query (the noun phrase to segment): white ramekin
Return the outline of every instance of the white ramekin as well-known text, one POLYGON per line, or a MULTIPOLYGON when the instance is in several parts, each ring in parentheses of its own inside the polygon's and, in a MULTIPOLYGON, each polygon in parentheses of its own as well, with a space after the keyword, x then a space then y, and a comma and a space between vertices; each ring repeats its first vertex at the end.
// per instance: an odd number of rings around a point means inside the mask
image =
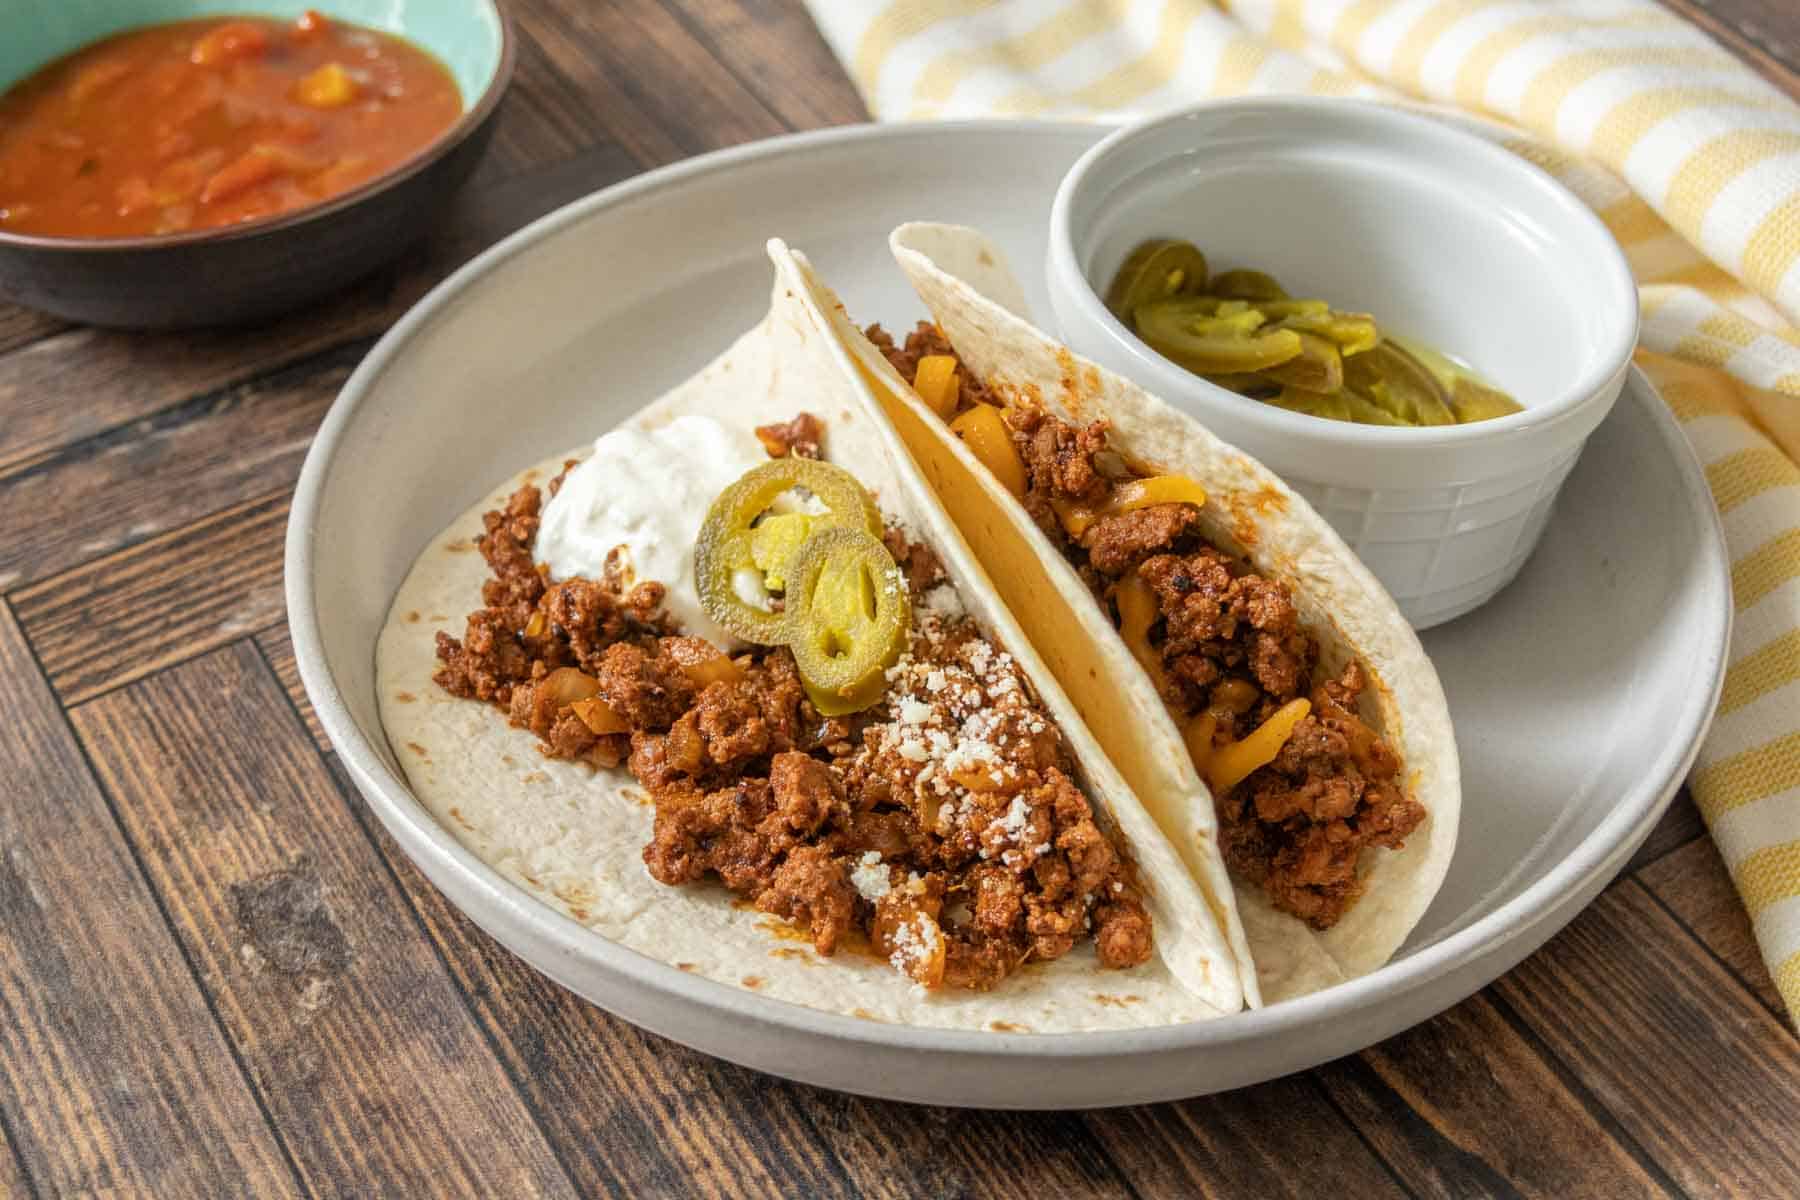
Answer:
POLYGON ((1053 206, 1047 260, 1050 299, 1063 337, 1075 350, 1138 382, 1266 463, 1318 508, 1393 594, 1405 616, 1421 629, 1481 605, 1514 577, 1536 544, 1562 481, 1620 391, 1637 335, 1637 292, 1621 251, 1592 211, 1545 173, 1495 144, 1423 116, 1365 102, 1310 98, 1253 99, 1200 104, 1123 128, 1086 153, 1063 179, 1053 206), (1100 292, 1135 244, 1155 235, 1187 238, 1202 248, 1214 270, 1248 265, 1274 274, 1296 295, 1325 297, 1339 307, 1372 312, 1386 328, 1457 354, 1526 405, 1522 413, 1472 425, 1415 429, 1365 426, 1313 418, 1249 400, 1208 383, 1157 354, 1105 310, 1100 292))

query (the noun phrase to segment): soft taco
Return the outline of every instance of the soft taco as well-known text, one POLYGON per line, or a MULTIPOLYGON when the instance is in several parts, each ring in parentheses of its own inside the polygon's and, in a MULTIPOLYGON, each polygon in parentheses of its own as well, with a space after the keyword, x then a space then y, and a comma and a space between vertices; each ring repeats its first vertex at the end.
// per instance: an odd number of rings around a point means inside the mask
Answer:
POLYGON ((693 973, 800 1004, 892 1022, 1038 1032, 1173 1023, 1237 1012, 1245 1002, 1235 956, 1214 913, 1154 821, 1111 765, 864 388, 804 282, 802 259, 771 241, 776 276, 769 315, 703 371, 592 445, 527 470, 474 506, 424 550, 397 594, 377 652, 382 721, 417 796, 469 849, 547 903, 615 942, 693 973))
POLYGON ((877 326, 859 331, 818 278, 808 279, 871 390, 1098 741, 1183 856, 1239 956, 1249 1004, 1285 999, 1369 972, 1391 958, 1439 889, 1454 847, 1460 802, 1458 759, 1442 687, 1416 636, 1377 581, 1309 505, 1267 469, 1156 397, 1074 354, 1028 323, 1022 292, 995 245, 970 228, 912 223, 892 234, 892 249, 933 318, 897 342, 877 326))

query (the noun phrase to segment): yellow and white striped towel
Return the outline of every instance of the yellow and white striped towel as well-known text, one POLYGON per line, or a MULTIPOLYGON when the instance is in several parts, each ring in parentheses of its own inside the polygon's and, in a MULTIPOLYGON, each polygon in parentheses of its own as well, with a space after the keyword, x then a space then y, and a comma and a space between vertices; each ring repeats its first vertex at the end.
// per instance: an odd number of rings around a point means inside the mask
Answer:
POLYGON ((1729 540, 1737 615, 1724 698, 1691 780, 1693 793, 1748 909, 1765 959, 1791 1014, 1800 1020, 1800 466, 1800 107, 1689 25, 1646 0, 1063 0, 807 0, 818 23, 879 119, 997 115, 1120 118, 1207 96, 1280 92, 1356 94, 1433 104, 1439 117, 1475 129, 1555 173, 1602 216, 1626 250, 1642 288, 1641 363, 1672 407, 1704 464, 1729 540))

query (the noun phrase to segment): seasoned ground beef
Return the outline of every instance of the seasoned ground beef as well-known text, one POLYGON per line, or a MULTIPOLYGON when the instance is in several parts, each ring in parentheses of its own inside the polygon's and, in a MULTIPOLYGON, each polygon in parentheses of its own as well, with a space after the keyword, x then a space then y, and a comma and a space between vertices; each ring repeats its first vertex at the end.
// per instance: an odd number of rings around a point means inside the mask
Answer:
MULTIPOLYGON (((869 326, 865 334, 894 364, 907 381, 911 382, 916 376, 919 359, 929 355, 955 356, 948 341, 933 323, 920 322, 907 337, 903 346, 897 346, 892 337, 879 324, 869 326)), ((959 387, 958 412, 978 403, 997 403, 986 391, 980 381, 967 371, 959 370, 957 376, 959 387)))
MULTIPOLYGON (((1125 462, 1107 449, 1107 423, 1073 426, 1029 404, 1007 406, 1004 416, 1028 475, 1024 506, 1111 613, 1121 584, 1134 578, 1147 584, 1158 606, 1148 641, 1160 660, 1162 696, 1183 723, 1211 716, 1216 747, 1244 737, 1289 701, 1306 696, 1312 705, 1276 758, 1215 799, 1225 860, 1237 875, 1263 887, 1275 905, 1321 930, 1333 926, 1361 893, 1357 865, 1367 847, 1399 848, 1426 814, 1403 790, 1400 761, 1390 745, 1357 716, 1357 701, 1367 682, 1360 665, 1351 661, 1333 678, 1322 678, 1318 641, 1300 623, 1288 584, 1261 576, 1244 561, 1204 542, 1195 509, 1170 503, 1099 517, 1073 538, 1058 515, 1058 506, 1103 507, 1114 485, 1131 477, 1125 462)), ((937 327, 922 322, 901 346, 876 326, 867 334, 909 382, 922 355, 954 353, 937 327)), ((959 367, 959 410, 1000 401, 959 367)))
MULTIPOLYGON (((1068 751, 1015 662, 949 605, 917 603, 913 635, 880 704, 851 717, 824 720, 811 705, 787 648, 756 648, 731 658, 703 639, 679 636, 659 615, 660 585, 624 590, 619 577, 549 583, 530 558, 541 497, 528 485, 485 519, 481 549, 493 573, 461 640, 439 633, 437 683, 454 695, 493 703, 538 737, 548 756, 630 770, 655 804, 654 832, 642 855, 651 876, 674 887, 714 877, 760 909, 805 929, 819 954, 835 953, 852 931, 924 988, 989 989, 1026 963, 1057 958, 1090 937, 1102 966, 1140 965, 1152 954, 1153 932, 1130 867, 1095 823, 1089 802, 1074 783, 1068 751)), ((891 527, 884 539, 919 598, 945 580, 935 555, 891 527)))
POLYGON ((793 457, 819 459, 824 432, 823 422, 813 414, 802 412, 787 422, 757 427, 754 432, 771 458, 793 457))

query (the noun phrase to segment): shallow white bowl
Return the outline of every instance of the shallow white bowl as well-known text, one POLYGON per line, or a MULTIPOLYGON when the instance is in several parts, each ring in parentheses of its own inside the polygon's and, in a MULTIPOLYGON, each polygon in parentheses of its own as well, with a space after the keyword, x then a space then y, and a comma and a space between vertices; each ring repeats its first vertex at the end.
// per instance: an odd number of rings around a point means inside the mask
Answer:
POLYGON ((1046 256, 1051 304, 1063 337, 1079 352, 1137 381, 1271 466, 1320 510, 1391 591, 1411 622, 1423 629, 1482 604, 1513 578, 1535 546, 1561 483, 1619 393, 1637 335, 1637 291, 1617 243, 1590 210, 1541 170, 1482 138, 1394 108, 1344 99, 1260 98, 1201 104, 1119 130, 1084 155, 1064 178, 1053 205, 1046 256), (1272 273, 1296 294, 1325 297, 1341 308, 1373 312, 1384 327, 1461 356, 1526 406, 1523 413, 1473 425, 1417 429, 1360 426, 1288 412, 1220 389, 1160 356, 1106 310, 1100 295, 1134 245, 1155 236, 1182 237, 1201 247, 1214 270, 1247 265, 1272 273))
MULTIPOLYGON (((486 252, 429 295, 382 339, 345 386, 313 443, 291 510, 285 593, 300 672, 324 728, 373 814, 455 907, 544 974, 629 1021, 732 1061, 825 1086, 928 1103, 1043 1108, 1135 1103, 1237 1087, 1348 1054, 1451 1005, 1520 960, 1587 904, 1645 838, 1689 767, 1723 680, 1730 588, 1723 541, 1704 478, 1667 408, 1636 374, 1569 483, 1569 504, 1515 587, 1476 615, 1424 636, 1456 726, 1465 800, 1451 876, 1393 962, 1355 981, 1258 1011, 1194 1025, 1046 1035, 904 1027, 821 1012, 685 973, 609 940, 560 914, 474 855, 413 796, 380 721, 373 651, 395 591, 420 548, 499 479, 607 429, 698 367, 766 311, 770 274, 762 239, 779 232, 804 249, 858 318, 906 328, 922 308, 887 250, 887 231, 909 218, 961 221, 991 232, 1012 262, 1038 263, 1054 184, 1096 136, 1092 126, 1035 121, 854 127, 728 149, 650 173, 561 209, 486 252)), ((1043 307, 1042 277, 1029 269, 1023 281, 1030 302, 1043 307)))

